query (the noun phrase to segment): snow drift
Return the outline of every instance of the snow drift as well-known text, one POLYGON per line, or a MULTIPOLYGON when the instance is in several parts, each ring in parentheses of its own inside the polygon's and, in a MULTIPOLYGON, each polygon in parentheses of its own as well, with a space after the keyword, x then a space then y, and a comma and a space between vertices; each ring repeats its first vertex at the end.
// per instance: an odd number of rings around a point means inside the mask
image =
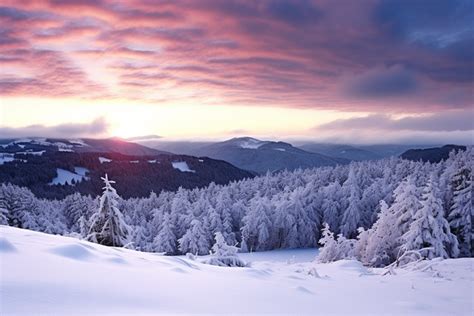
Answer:
POLYGON ((418 271, 396 270, 397 275, 381 276, 383 269, 367 269, 356 260, 343 260, 328 264, 316 264, 312 262, 317 253, 316 249, 282 250, 238 255, 252 266, 243 268, 221 267, 204 264, 206 257, 197 257, 196 261, 183 257, 172 257, 98 245, 68 237, 55 236, 11 227, 0 226, 0 315, 28 314, 93 315, 227 314, 240 315, 264 314, 274 315, 471 315, 473 311, 472 272, 473 259, 452 259, 435 262, 431 271, 418 271))

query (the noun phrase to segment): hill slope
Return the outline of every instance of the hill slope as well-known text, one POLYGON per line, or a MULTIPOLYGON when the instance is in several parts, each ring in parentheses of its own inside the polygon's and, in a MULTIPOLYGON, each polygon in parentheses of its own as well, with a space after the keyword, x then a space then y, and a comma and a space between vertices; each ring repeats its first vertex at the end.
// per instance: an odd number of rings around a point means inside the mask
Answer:
POLYGON ((158 193, 162 190, 175 191, 180 187, 187 188, 203 187, 208 185, 212 182, 222 184, 246 178, 253 177, 252 173, 240 169, 226 162, 207 158, 200 159, 190 156, 164 154, 148 156, 138 156, 124 155, 117 153, 73 152, 41 151, 10 154, 11 153, 0 153, 0 183, 10 183, 30 188, 38 197, 53 198, 62 198, 67 195, 77 192, 84 194, 98 195, 103 185, 100 179, 106 173, 117 182, 118 193, 124 198, 148 196, 152 190, 158 193))
POLYGON ((473 259, 452 259, 434 262, 430 271, 423 272, 395 269, 396 275, 381 276, 382 269, 369 270, 356 261, 345 260, 327 264, 316 264, 311 262, 317 253, 316 249, 284 250, 239 255, 252 266, 245 268, 231 268, 211 266, 201 263, 202 256, 193 261, 185 257, 167 257, 157 254, 138 252, 121 248, 106 247, 68 237, 55 236, 0 225, 1 280, 0 285, 1 300, 0 315, 37 315, 41 314, 72 315, 167 315, 173 314, 226 315, 350 315, 468 315, 472 313, 472 270, 473 259), (314 267, 320 276, 315 277, 307 273, 314 267))
POLYGON ((466 146, 450 145, 446 145, 442 147, 427 148, 425 149, 411 149, 407 151, 400 155, 401 158, 410 160, 415 161, 419 161, 435 163, 439 162, 448 158, 450 152, 454 150, 457 151, 462 150, 462 151, 466 150, 466 146))
POLYGON ((169 154, 169 152, 159 150, 151 148, 135 143, 126 141, 118 138, 100 139, 90 139, 86 138, 82 139, 62 139, 46 138, 32 137, 34 138, 12 139, 0 139, 0 152, 12 153, 45 151, 48 152, 74 152, 78 153, 89 152, 109 152, 118 153, 126 155, 148 155, 169 154))
POLYGON ((309 144, 304 144, 298 147, 304 150, 311 152, 323 154, 331 157, 335 157, 340 158, 357 161, 381 159, 383 156, 371 151, 363 149, 353 146, 349 145, 337 144, 327 144, 311 143, 307 143, 309 144))

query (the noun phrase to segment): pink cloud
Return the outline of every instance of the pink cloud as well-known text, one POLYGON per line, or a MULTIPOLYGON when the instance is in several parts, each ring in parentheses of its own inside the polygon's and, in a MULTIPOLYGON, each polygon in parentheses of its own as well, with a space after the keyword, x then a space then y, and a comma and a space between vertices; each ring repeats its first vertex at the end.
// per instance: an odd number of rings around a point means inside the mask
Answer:
MULTIPOLYGON (((210 103, 213 95, 226 104, 334 109, 354 111, 412 112, 472 107, 472 60, 469 55, 470 38, 451 36, 451 42, 440 42, 442 38, 422 37, 428 30, 404 17, 420 8, 394 2, 392 11, 384 7, 388 2, 364 1, 339 3, 332 1, 199 1, 91 1, 87 0, 15 1, 5 0, 0 11, 0 19, 6 26, 0 41, 0 62, 18 70, 18 75, 0 77, 1 93, 5 95, 64 95, 82 97, 93 95, 109 96, 107 86, 117 83, 127 89, 115 90, 114 97, 139 99, 142 90, 143 100, 150 101, 151 95, 176 95, 185 90, 190 99, 204 96, 199 102, 210 103), (115 77, 114 83, 98 81, 91 74, 99 59, 103 66, 104 78, 115 77)), ((422 13, 434 35, 444 21, 427 7, 422 13)), ((462 30, 467 20, 463 15, 447 20, 456 22, 443 28, 450 31, 462 30)), ((445 15, 454 15, 448 7, 445 15)))

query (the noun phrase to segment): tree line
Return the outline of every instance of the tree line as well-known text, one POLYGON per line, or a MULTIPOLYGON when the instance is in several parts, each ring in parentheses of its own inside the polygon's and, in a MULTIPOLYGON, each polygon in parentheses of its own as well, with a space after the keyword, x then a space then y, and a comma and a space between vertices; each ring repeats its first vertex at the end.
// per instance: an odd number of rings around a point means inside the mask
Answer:
POLYGON ((259 251, 283 248, 298 248, 322 246, 319 258, 323 262, 354 257, 371 266, 385 266, 397 260, 402 254, 412 250, 422 250, 426 258, 471 256, 473 252, 472 219, 472 179, 473 147, 465 151, 452 152, 447 160, 437 163, 416 162, 396 158, 374 161, 353 162, 349 165, 280 172, 221 185, 211 184, 205 188, 187 189, 180 188, 176 192, 164 191, 158 194, 152 192, 148 197, 122 199, 107 178, 103 196, 95 198, 75 193, 61 200, 46 200, 35 197, 28 189, 9 184, 0 185, 0 223, 55 234, 70 235, 113 246, 127 246, 141 251, 160 252, 170 255, 191 253, 197 255, 209 254, 217 235, 220 243, 238 247, 240 251, 259 251))

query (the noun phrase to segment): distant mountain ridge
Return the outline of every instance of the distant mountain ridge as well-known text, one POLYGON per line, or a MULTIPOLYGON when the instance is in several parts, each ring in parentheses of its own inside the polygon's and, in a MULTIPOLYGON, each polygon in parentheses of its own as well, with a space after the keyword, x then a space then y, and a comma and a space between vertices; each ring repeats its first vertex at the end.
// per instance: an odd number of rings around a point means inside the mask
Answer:
POLYGON ((414 161, 419 161, 435 163, 439 162, 448 158, 451 151, 465 151, 467 146, 449 144, 441 147, 437 147, 421 149, 411 149, 407 151, 400 155, 401 158, 414 161))
POLYGON ((363 145, 334 144, 332 143, 306 143, 299 146, 298 147, 308 151, 324 154, 328 156, 348 159, 352 161, 373 160, 381 159, 391 157, 395 157, 412 148, 425 148, 430 146, 428 145, 417 145, 395 144, 385 144, 363 145))
MULTIPOLYGON (((374 160, 392 157, 397 157, 409 149, 434 147, 431 145, 427 145, 421 144, 417 145, 397 144, 352 145, 350 144, 325 143, 320 143, 308 141, 297 141, 292 146, 287 142, 269 141, 265 141, 250 137, 239 137, 220 142, 202 141, 184 141, 150 140, 139 140, 138 143, 150 147, 179 154, 194 155, 212 155, 217 158, 215 151, 218 146, 228 146, 236 148, 253 149, 265 149, 268 143, 279 144, 287 144, 295 148, 300 149, 306 152, 319 154, 328 157, 341 163, 345 163, 346 160, 353 161, 374 160)), ((223 156, 216 159, 228 159, 228 157, 223 156)))
POLYGON ((242 169, 260 173, 279 171, 284 169, 291 170, 302 168, 307 168, 327 166, 331 166, 349 163, 347 159, 329 157, 321 154, 308 152, 302 149, 295 147, 288 143, 283 142, 265 141, 250 137, 240 137, 203 146, 192 150, 191 154, 197 156, 204 156, 216 159, 225 160, 242 169))
POLYGON ((83 138, 75 139, 55 138, 51 138, 31 137, 33 138, 9 139, 0 139, 0 152, 14 153, 32 151, 39 151, 43 150, 47 152, 74 152, 78 153, 91 152, 113 152, 128 155, 147 155, 170 154, 169 152, 159 150, 147 147, 137 143, 131 142, 118 138, 99 139, 83 138))

